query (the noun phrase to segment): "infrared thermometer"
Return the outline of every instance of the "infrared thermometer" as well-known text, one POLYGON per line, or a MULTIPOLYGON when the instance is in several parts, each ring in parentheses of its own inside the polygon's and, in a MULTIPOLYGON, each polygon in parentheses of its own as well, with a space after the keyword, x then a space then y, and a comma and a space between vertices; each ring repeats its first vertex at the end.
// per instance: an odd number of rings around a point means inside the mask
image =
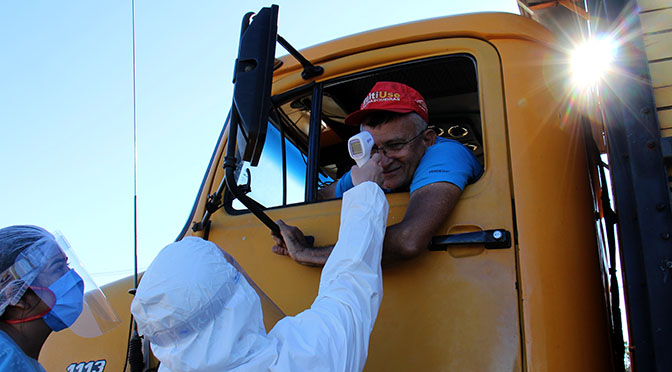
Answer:
POLYGON ((357 166, 361 168, 369 159, 371 155, 371 150, 374 144, 374 140, 372 135, 367 131, 363 131, 351 137, 348 141, 348 149, 350 157, 357 163, 357 166))

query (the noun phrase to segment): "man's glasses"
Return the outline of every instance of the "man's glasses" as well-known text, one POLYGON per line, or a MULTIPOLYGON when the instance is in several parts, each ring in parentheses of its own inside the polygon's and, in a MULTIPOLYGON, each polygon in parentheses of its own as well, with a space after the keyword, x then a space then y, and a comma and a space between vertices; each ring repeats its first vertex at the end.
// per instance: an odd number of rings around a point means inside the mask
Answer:
POLYGON ((434 130, 431 126, 421 131, 415 136, 411 139, 407 141, 403 142, 397 142, 389 143, 384 146, 380 146, 374 145, 371 150, 372 157, 375 153, 382 152, 386 156, 393 156, 400 152, 404 147, 418 138, 424 133, 428 130, 434 130))

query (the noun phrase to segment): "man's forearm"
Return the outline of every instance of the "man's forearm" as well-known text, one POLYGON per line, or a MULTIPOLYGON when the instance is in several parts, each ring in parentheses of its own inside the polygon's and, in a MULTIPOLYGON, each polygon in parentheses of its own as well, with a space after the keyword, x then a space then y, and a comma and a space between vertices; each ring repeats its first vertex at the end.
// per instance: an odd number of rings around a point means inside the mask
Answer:
POLYGON ((419 255, 427 249, 432 237, 439 229, 454 208, 461 194, 461 190, 455 185, 445 182, 440 182, 427 185, 415 191, 410 198, 409 205, 401 222, 387 228, 384 241, 383 258, 383 263, 388 264, 395 261, 413 258, 419 255))
POLYGON ((396 224, 387 227, 383 245, 382 263, 385 265, 402 260, 413 258, 421 253, 426 247, 428 243, 424 244, 420 239, 421 237, 416 234, 404 230, 404 226, 401 224, 396 224))
MULTIPOLYGON (((426 249, 432 237, 445 221, 457 202, 461 194, 461 190, 455 185, 444 182, 440 182, 425 186, 415 191, 411 196, 404 218, 399 223, 387 227, 383 247, 383 264, 389 264, 396 261, 408 259, 418 256, 426 249)), ((314 266, 320 266, 324 265, 334 246, 316 247, 308 247, 303 244, 298 244, 288 251, 290 255, 296 261, 302 264, 314 266)))
MULTIPOLYGON (((416 237, 411 234, 404 234, 403 227, 398 224, 387 227, 383 247, 382 260, 383 264, 389 264, 397 261, 411 258, 416 256, 421 253, 423 244, 416 242, 416 237)), ((292 255, 294 260, 301 264, 311 266, 323 266, 326 262, 334 247, 333 245, 319 247, 313 247, 297 250, 292 255)))

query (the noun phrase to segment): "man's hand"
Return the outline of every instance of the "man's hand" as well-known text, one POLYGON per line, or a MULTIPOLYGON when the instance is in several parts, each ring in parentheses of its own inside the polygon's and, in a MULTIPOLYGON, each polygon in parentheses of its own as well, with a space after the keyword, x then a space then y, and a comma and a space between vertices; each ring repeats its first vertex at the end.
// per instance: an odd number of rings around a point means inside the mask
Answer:
POLYGON ((314 247, 307 242, 303 233, 297 227, 285 224, 281 219, 276 221, 282 236, 278 236, 271 232, 271 235, 276 244, 272 248, 273 252, 280 255, 290 256, 295 261, 302 264, 312 266, 320 266, 324 264, 334 246, 324 247, 314 247))
POLYGON ((355 165, 351 169, 351 176, 353 185, 356 186, 361 183, 367 181, 371 181, 378 184, 382 188, 383 182, 384 180, 383 169, 379 164, 381 155, 379 153, 375 153, 361 168, 355 165))

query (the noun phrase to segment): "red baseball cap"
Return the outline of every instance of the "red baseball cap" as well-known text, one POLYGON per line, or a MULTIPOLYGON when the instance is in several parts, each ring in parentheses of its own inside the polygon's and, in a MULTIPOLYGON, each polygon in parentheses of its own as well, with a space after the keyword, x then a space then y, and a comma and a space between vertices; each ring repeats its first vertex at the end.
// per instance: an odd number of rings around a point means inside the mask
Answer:
POLYGON ((359 125, 364 117, 372 112, 381 111, 388 111, 400 113, 406 113, 415 112, 428 122, 428 111, 426 103, 423 97, 414 89, 404 84, 395 82, 377 82, 363 101, 359 110, 352 113, 345 118, 345 124, 350 125, 359 125))

